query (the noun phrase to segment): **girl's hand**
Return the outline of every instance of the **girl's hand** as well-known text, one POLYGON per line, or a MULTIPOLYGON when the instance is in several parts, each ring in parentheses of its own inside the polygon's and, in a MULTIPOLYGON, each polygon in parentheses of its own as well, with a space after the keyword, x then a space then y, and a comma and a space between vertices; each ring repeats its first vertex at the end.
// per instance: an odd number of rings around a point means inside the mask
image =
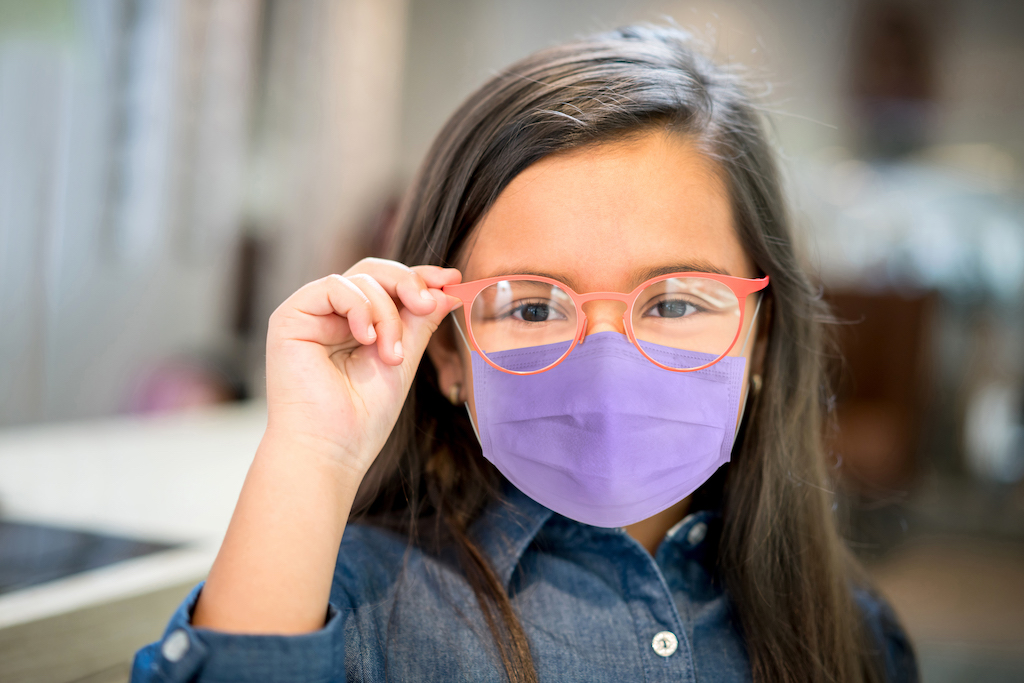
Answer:
POLYGON ((270 318, 267 345, 268 435, 324 456, 331 463, 351 468, 360 479, 383 446, 396 421, 429 338, 446 315, 462 302, 439 291, 441 286, 461 282, 459 270, 428 266, 409 267, 390 260, 371 258, 360 261, 343 275, 332 275, 305 285, 280 305, 270 318))
POLYGON ((332 275, 304 286, 283 303, 270 318, 267 347, 268 426, 242 488, 231 523, 191 618, 193 625, 236 633, 303 633, 322 628, 340 543, 358 486, 395 424, 427 342, 445 315, 461 302, 440 292, 439 287, 462 280, 458 270, 427 266, 411 268, 392 261, 366 258, 342 276, 332 275))

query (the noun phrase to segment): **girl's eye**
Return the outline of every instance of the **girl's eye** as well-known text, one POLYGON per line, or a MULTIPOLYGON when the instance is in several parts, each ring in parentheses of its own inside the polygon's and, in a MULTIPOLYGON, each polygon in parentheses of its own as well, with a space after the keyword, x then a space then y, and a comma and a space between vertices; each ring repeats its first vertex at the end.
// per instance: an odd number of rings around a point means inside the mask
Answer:
POLYGON ((540 302, 527 302, 513 308, 510 313, 513 318, 527 322, 545 322, 554 320, 565 319, 554 307, 548 303, 540 302))
POLYGON ((682 299, 664 299, 652 305, 644 314, 645 317, 679 318, 691 315, 699 310, 693 303, 682 299))

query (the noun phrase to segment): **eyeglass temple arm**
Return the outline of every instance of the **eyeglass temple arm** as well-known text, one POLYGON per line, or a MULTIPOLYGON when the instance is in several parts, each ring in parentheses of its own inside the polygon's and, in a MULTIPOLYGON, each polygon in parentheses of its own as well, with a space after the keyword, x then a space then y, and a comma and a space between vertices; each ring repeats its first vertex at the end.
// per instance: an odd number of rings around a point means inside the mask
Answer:
POLYGON ((465 334, 462 330, 454 311, 450 313, 450 314, 454 324, 467 349, 472 353, 472 347, 467 338, 465 334))
POLYGON ((750 341, 751 333, 753 332, 759 310, 764 297, 759 293, 757 302, 751 321, 750 328, 741 348, 740 355, 743 356, 750 341))

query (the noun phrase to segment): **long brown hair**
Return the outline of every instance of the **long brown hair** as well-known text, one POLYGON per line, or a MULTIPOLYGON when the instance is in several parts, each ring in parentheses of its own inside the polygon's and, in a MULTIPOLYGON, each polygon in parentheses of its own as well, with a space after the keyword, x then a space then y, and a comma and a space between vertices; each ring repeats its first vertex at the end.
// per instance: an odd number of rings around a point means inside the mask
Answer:
MULTIPOLYGON (((736 444, 721 493, 723 528, 716 569, 728 593, 747 648, 755 681, 858 681, 881 678, 850 589, 860 578, 836 531, 821 441, 823 373, 823 327, 828 311, 797 261, 776 162, 759 110, 750 102, 740 75, 705 58, 687 34, 671 27, 633 26, 538 52, 489 80, 462 105, 439 134, 405 200, 399 221, 394 258, 408 264, 454 265, 468 235, 507 184, 525 168, 549 154, 663 127, 694 141, 718 164, 728 184, 736 230, 750 258, 771 279, 762 389, 748 406, 743 439, 736 444)), ((499 496, 501 477, 482 455, 464 410, 451 406, 438 387, 435 369, 425 356, 392 436, 362 486, 359 518, 405 530, 421 546, 444 542, 454 544, 510 681, 536 681, 527 638, 504 587, 466 531, 482 507, 499 496)))

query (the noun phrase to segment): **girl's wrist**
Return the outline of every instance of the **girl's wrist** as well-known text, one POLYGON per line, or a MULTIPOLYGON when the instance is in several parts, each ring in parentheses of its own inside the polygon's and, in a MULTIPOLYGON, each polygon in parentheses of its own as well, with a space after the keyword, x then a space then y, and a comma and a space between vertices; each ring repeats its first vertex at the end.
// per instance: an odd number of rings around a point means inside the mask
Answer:
POLYGON ((339 493, 350 488, 353 496, 373 460, 322 437, 283 429, 276 429, 268 425, 256 453, 256 458, 267 465, 284 467, 291 471, 304 470, 319 478, 334 479, 339 485, 339 493))
POLYGON ((293 634, 311 632, 322 627, 340 544, 361 476, 313 439, 267 429, 249 469, 225 538, 193 616, 193 624, 226 632, 293 634))

